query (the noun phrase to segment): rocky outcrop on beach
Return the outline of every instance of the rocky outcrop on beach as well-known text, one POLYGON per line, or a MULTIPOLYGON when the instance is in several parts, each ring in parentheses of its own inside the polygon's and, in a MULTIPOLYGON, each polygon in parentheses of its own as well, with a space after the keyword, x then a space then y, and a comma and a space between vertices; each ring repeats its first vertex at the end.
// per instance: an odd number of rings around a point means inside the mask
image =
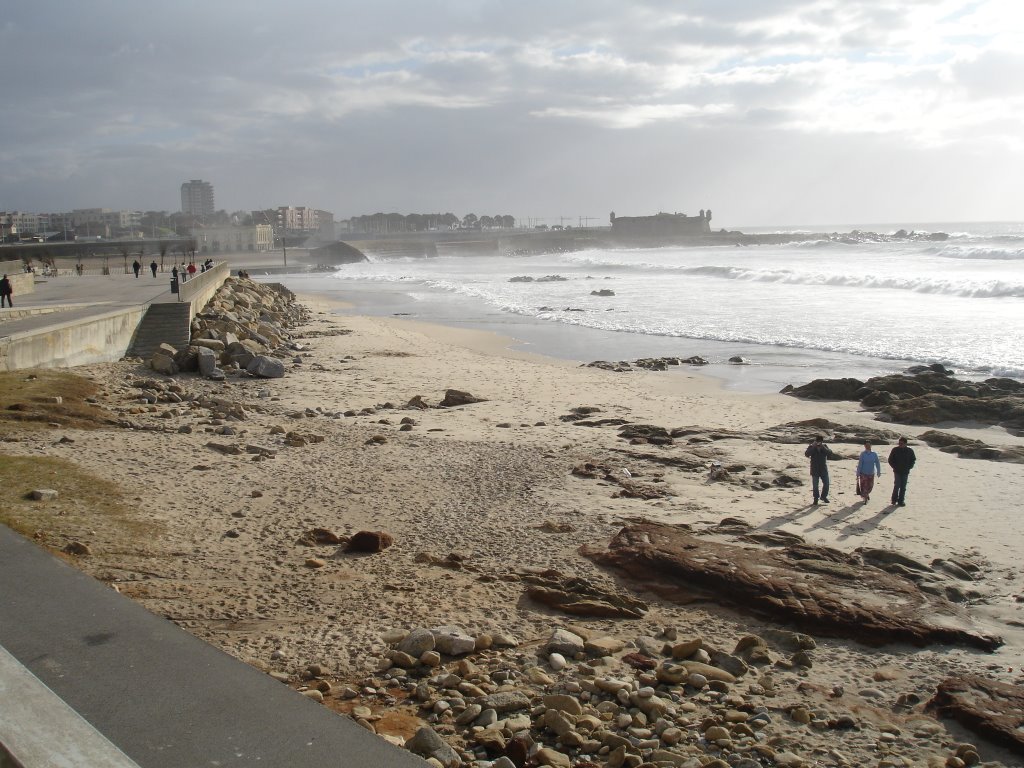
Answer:
POLYGON ((629 372, 637 368, 655 371, 666 371, 672 366, 690 365, 697 366, 708 365, 708 360, 698 356, 691 356, 686 358, 674 357, 642 358, 631 361, 619 361, 615 362, 603 361, 595 361, 585 364, 584 367, 592 367, 615 372, 629 372))
POLYGON ((1016 446, 998 447, 988 445, 982 441, 964 437, 936 430, 930 430, 922 433, 919 437, 922 442, 943 452, 955 454, 961 458, 978 459, 1016 463, 1024 463, 1024 448, 1016 446))
MULTIPOLYGON (((976 675, 967 675, 945 680, 939 686, 935 696, 928 703, 928 707, 941 715, 955 720, 979 735, 993 742, 1007 747, 1024 758, 1024 687, 1000 682, 976 675)), ((963 758, 967 765, 976 764, 977 760, 970 762, 963 758)))
POLYGON ((921 589, 914 577, 919 573, 902 565, 897 569, 884 570, 857 557, 832 549, 800 543, 770 551, 709 540, 677 527, 653 523, 642 523, 625 526, 604 550, 590 545, 583 552, 600 564, 616 568, 649 585, 659 583, 690 594, 689 601, 701 598, 756 612, 820 635, 847 637, 873 646, 905 641, 916 645, 959 644, 991 651, 1002 645, 1001 640, 955 625, 955 621, 966 623, 966 615, 951 602, 921 589), (935 616, 944 616, 947 623, 935 623, 935 616))
POLYGON ((945 422, 972 422, 1000 426, 1017 435, 1024 435, 1024 382, 1006 378, 991 378, 978 382, 954 378, 952 373, 940 365, 915 368, 909 373, 876 377, 863 381, 854 378, 836 379, 818 379, 799 387, 787 386, 781 392, 805 399, 859 401, 865 408, 876 412, 881 420, 910 425, 930 425, 945 422))

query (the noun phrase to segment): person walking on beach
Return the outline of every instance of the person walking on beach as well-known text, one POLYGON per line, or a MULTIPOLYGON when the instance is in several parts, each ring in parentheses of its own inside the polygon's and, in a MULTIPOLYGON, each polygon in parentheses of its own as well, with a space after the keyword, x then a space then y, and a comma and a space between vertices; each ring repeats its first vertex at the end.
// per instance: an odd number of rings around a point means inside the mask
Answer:
POLYGON ((827 461, 840 458, 824 443, 824 436, 818 435, 805 451, 805 456, 810 459, 810 472, 812 480, 813 504, 824 503, 829 503, 828 495, 829 489, 829 475, 827 461))
POLYGON ((859 457, 857 469, 857 493, 865 502, 869 501, 870 494, 873 489, 876 474, 880 477, 882 473, 878 454, 871 449, 870 441, 865 441, 864 448, 859 457))
POLYGON ((157 277, 158 264, 154 259, 149 266, 151 270, 153 278, 157 277))
POLYGON ((916 460, 915 452, 908 445, 905 436, 898 439, 898 445, 890 452, 887 462, 894 472, 894 486, 891 499, 892 504, 906 507, 905 498, 909 472, 915 466, 916 460))
POLYGON ((0 280, 0 308, 4 307, 4 301, 9 308, 13 308, 12 298, 13 290, 11 282, 9 279, 7 274, 3 274, 3 276, 0 280))
POLYGON ((136 279, 139 279, 142 264, 136 259, 133 261, 132 268, 136 279))

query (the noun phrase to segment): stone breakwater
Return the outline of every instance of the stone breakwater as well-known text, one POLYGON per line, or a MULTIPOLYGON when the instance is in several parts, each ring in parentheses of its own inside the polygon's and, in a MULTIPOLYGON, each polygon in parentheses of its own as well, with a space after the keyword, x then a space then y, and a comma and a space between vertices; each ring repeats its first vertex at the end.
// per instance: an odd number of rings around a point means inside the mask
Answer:
POLYGON ((263 378, 281 378, 284 374, 284 361, 304 348, 293 341, 289 330, 308 321, 309 312, 286 287, 275 284, 259 284, 245 278, 228 278, 208 304, 192 321, 190 344, 181 350, 163 343, 150 359, 150 366, 159 373, 173 375, 179 372, 197 372, 211 380, 223 380, 228 373, 235 375, 244 372, 263 378))

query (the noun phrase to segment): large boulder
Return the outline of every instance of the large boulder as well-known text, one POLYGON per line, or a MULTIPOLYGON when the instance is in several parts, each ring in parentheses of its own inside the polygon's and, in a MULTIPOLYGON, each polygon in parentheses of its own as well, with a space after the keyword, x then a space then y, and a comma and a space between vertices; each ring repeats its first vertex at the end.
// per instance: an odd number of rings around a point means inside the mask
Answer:
POLYGON ((174 375, 180 370, 175 358, 177 351, 174 347, 168 344, 160 344, 153 354, 150 361, 150 366, 155 371, 167 375, 174 375))
POLYGON ((447 390, 444 398, 439 405, 439 407, 454 407, 473 403, 484 402, 484 398, 476 397, 467 392, 453 389, 447 390))
POLYGON ((284 376, 284 366, 281 360, 263 355, 258 355, 247 365, 246 369, 251 375, 262 378, 280 378, 284 376))
POLYGON ((217 356, 213 349, 202 346, 196 347, 198 362, 198 370, 200 374, 205 377, 209 377, 213 375, 217 368, 217 356))

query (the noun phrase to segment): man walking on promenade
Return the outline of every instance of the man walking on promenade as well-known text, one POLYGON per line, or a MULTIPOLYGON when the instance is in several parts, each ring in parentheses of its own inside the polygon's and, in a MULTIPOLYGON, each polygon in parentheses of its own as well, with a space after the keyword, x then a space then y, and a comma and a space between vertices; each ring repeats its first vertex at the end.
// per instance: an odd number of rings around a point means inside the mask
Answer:
POLYGON ((824 442, 824 438, 820 435, 815 437, 814 442, 805 449, 805 456, 810 458, 810 471, 812 479, 813 504, 819 504, 819 497, 822 503, 829 503, 828 495, 829 489, 829 475, 827 461, 838 459, 838 455, 832 452, 824 442))
POLYGON ((136 259, 133 261, 132 268, 136 279, 139 279, 142 264, 136 259))
POLYGON ((892 504, 900 506, 906 506, 905 501, 906 490, 909 473, 916 463, 916 456, 914 451, 908 446, 906 437, 900 437, 897 446, 893 448, 888 457, 888 464, 892 468, 894 476, 894 486, 891 499, 892 504))
POLYGON ((154 259, 149 266, 151 270, 153 278, 157 277, 158 264, 154 259))
POLYGON ((13 308, 12 297, 13 289, 7 274, 4 274, 0 282, 0 308, 3 308, 5 300, 8 308, 13 308))

